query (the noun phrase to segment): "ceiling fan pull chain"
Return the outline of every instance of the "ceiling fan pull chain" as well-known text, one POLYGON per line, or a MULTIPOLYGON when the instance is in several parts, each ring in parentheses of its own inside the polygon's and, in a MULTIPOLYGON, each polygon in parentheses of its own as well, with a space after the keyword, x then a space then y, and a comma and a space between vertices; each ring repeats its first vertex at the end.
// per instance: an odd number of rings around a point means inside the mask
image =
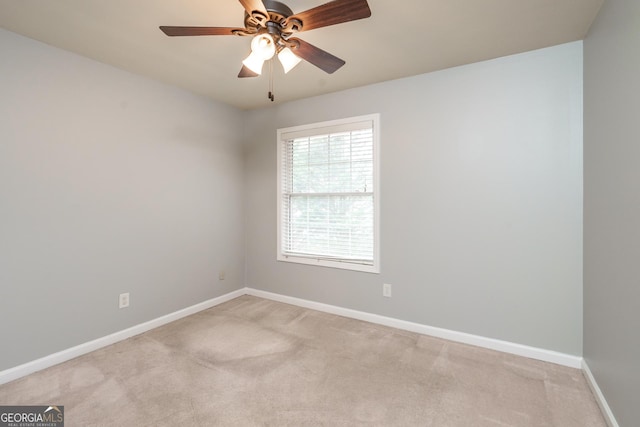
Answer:
POLYGON ((269 60, 269 88, 268 97, 273 103, 275 98, 274 94, 274 90, 273 85, 274 87, 273 80, 273 60, 269 60))

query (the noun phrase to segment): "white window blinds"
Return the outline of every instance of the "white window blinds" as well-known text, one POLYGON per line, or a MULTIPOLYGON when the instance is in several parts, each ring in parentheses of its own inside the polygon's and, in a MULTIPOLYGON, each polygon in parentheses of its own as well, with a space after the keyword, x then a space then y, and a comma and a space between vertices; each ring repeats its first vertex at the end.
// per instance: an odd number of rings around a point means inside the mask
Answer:
POLYGON ((287 129, 279 132, 280 173, 279 228, 280 254, 283 258, 298 257, 337 262, 373 266, 376 258, 375 160, 374 120, 358 120, 302 129, 287 129))

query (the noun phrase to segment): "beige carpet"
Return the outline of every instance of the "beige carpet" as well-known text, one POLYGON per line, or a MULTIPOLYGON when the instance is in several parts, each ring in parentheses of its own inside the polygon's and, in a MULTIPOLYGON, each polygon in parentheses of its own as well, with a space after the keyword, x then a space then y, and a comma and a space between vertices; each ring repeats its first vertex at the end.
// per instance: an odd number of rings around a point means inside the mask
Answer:
POLYGON ((149 332, 29 376, 0 387, 0 405, 65 405, 66 426, 394 426, 507 426, 606 427, 605 423, 580 371, 551 364, 460 344, 248 296, 244 296, 149 332))

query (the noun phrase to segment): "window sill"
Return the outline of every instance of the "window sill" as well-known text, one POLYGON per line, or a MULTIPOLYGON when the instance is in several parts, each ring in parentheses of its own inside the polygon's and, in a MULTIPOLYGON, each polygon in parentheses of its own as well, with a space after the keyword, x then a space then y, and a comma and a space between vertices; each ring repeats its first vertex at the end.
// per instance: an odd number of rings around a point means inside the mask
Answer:
POLYGON ((379 269, 377 265, 368 265, 348 262, 346 261, 335 261, 308 257, 287 256, 279 254, 276 261, 310 265, 322 267, 341 269, 378 274, 380 273, 379 269))

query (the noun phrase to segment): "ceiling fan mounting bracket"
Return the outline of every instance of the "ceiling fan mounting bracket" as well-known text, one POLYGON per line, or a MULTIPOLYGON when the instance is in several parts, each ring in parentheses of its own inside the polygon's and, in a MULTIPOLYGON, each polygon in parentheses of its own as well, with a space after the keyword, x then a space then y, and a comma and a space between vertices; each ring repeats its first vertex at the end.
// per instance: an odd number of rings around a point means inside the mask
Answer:
POLYGON ((295 18, 287 18, 281 23, 282 29, 282 31, 291 34, 295 32, 297 32, 302 31, 303 25, 302 21, 299 20, 295 18))
POLYGON ((283 45, 286 47, 290 48, 290 49, 295 51, 300 45, 298 39, 294 38, 289 40, 285 39, 281 39, 283 40, 283 45))
POLYGON ((233 29, 232 32, 233 35, 242 36, 249 36, 256 35, 258 32, 258 27, 245 27, 247 28, 237 29, 233 29))

